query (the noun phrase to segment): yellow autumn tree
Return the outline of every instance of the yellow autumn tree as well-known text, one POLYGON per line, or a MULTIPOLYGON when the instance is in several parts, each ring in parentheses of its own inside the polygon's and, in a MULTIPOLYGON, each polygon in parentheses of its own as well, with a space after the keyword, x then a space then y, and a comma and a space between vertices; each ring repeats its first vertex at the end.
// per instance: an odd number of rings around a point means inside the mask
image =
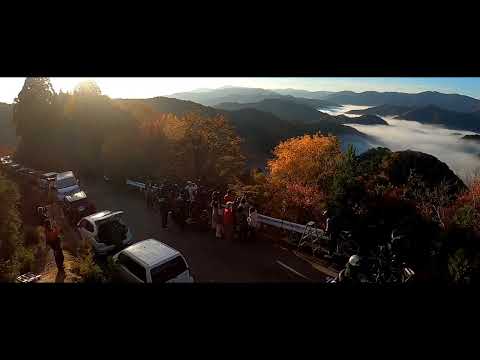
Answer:
POLYGON ((306 135, 289 139, 279 144, 273 151, 274 158, 268 162, 268 167, 270 175, 270 179, 273 183, 324 187, 328 185, 336 171, 336 168, 342 155, 339 140, 334 136, 318 134, 312 135, 306 135))
POLYGON ((342 158, 339 141, 335 136, 318 134, 308 135, 289 139, 277 145, 273 152, 274 158, 268 162, 268 190, 270 197, 271 207, 278 216, 295 221, 303 221, 307 218, 311 219, 318 218, 320 213, 326 205, 327 196, 342 158))
POLYGON ((177 134, 176 158, 177 168, 182 171, 183 178, 195 179, 199 178, 208 183, 231 183, 244 171, 245 163, 245 158, 242 154, 240 148, 241 140, 236 134, 234 130, 224 117, 220 116, 212 117, 205 117, 200 114, 194 113, 190 113, 178 118, 178 123, 174 130, 170 132, 167 130, 175 124, 170 124, 169 128, 165 129, 167 133, 173 133, 177 134))

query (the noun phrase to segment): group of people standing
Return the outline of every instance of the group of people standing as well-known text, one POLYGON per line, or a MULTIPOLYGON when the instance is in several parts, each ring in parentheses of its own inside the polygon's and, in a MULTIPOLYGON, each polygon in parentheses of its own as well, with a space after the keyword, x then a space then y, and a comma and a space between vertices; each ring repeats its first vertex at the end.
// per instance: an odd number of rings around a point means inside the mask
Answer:
POLYGON ((204 224, 214 230, 217 238, 223 238, 230 240, 236 236, 242 241, 252 237, 258 225, 256 209, 248 203, 246 196, 236 197, 231 189, 222 198, 219 191, 210 191, 205 187, 189 180, 184 188, 174 184, 165 183, 156 185, 149 181, 146 185, 145 192, 147 207, 152 208, 157 207, 160 213, 163 228, 168 230, 168 215, 171 214, 173 219, 183 228, 185 223, 190 221, 204 224))
POLYGON ((189 180, 184 188, 176 184, 171 184, 167 182, 160 184, 155 184, 150 181, 146 183, 145 192, 147 207, 152 209, 156 207, 160 213, 163 228, 168 230, 168 215, 171 214, 175 221, 183 228, 186 222, 194 218, 199 218, 200 208, 208 206, 208 197, 206 193, 206 189, 189 180))
POLYGON ((229 190, 221 199, 220 192, 214 191, 211 196, 211 228, 215 230, 216 238, 224 238, 231 241, 237 234, 239 240, 244 241, 253 237, 254 232, 258 225, 256 209, 248 203, 246 196, 238 197, 234 196, 233 191, 229 190))

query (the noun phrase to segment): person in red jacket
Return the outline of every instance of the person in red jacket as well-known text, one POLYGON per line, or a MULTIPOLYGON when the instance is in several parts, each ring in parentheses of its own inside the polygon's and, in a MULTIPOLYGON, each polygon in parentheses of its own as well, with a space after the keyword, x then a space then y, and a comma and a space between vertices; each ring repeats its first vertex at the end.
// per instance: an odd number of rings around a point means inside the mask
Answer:
POLYGON ((228 203, 227 201, 224 211, 223 221, 223 225, 225 237, 226 240, 230 241, 233 239, 234 227, 234 215, 233 202, 229 201, 228 203))
MULTIPOLYGON (((233 203, 235 199, 235 197, 232 190, 228 190, 223 200, 225 205, 229 203, 227 202, 231 202, 233 203)), ((233 204, 232 205, 233 207, 233 204)))

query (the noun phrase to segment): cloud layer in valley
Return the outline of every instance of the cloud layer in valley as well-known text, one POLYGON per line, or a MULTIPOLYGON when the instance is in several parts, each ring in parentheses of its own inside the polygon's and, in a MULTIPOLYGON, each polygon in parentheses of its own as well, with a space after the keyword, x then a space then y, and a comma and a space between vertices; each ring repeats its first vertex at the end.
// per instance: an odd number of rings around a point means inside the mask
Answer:
MULTIPOLYGON (((435 156, 439 159, 447 164, 456 174, 467 181, 474 173, 480 173, 480 144, 466 141, 460 139, 464 136, 473 132, 448 129, 436 126, 427 125, 412 121, 404 120, 391 117, 381 117, 390 125, 372 125, 348 124, 363 133, 370 136, 370 141, 356 141, 356 139, 344 139, 344 145, 351 143, 356 146, 359 152, 363 152, 370 147, 382 146, 387 147, 393 151, 412 150, 427 153, 435 156)), ((331 115, 346 115, 351 117, 355 116, 346 112, 356 109, 365 109, 370 106, 365 106, 345 105, 340 108, 336 108, 328 111, 331 115)))
POLYGON ((472 132, 447 129, 439 127, 427 125, 416 122, 398 119, 394 119, 391 117, 382 117, 390 125, 349 125, 360 131, 373 137, 378 141, 377 146, 385 146, 395 151, 406 150, 412 150, 424 152, 435 156, 447 164, 459 176, 465 179, 473 172, 477 171, 480 167, 480 145, 462 140, 461 137, 472 132))

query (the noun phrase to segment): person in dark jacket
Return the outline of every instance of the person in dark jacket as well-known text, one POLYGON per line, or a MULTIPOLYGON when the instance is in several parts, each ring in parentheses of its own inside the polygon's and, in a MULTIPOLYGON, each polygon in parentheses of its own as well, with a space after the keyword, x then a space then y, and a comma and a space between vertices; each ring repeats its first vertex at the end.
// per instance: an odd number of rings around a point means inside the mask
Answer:
POLYGON ((325 228, 325 232, 328 237, 328 255, 333 256, 337 249, 338 239, 340 232, 339 217, 330 210, 326 210, 323 214, 326 218, 325 228))
POLYGON ((176 211, 176 218, 181 229, 183 230, 185 226, 185 225, 187 206, 185 199, 186 199, 186 194, 182 191, 176 199, 175 205, 176 211))
POLYGON ((249 229, 248 224, 248 215, 245 210, 246 210, 245 205, 241 204, 237 207, 237 211, 236 218, 237 222, 236 222, 239 239, 240 241, 244 241, 247 240, 248 233, 249 229))
POLYGON ((158 203, 160 215, 161 216, 162 228, 168 230, 168 214, 169 210, 168 201, 168 195, 165 188, 162 188, 162 189, 159 194, 158 199, 158 203))
POLYGON ((46 225, 45 232, 47 245, 51 247, 54 253, 55 260, 57 267, 59 271, 64 271, 64 259, 63 250, 61 246, 60 230, 51 220, 47 220, 46 225))

